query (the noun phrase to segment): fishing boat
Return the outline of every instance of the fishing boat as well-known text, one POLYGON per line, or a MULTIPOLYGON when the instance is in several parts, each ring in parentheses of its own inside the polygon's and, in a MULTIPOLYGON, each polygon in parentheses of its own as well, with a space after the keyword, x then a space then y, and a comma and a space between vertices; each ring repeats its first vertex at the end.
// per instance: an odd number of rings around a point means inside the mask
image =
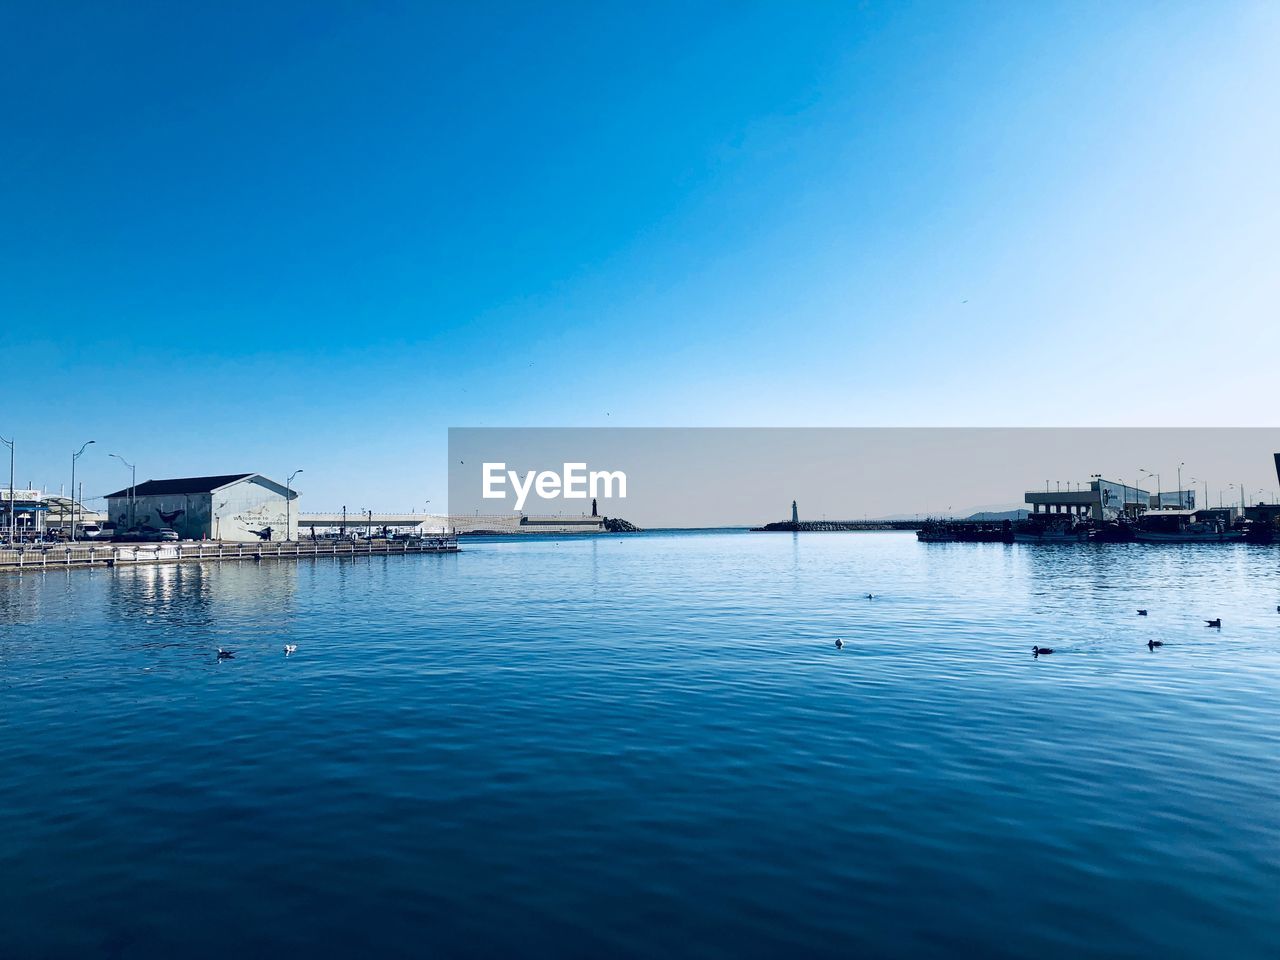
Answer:
POLYGON ((1013 542, 1018 543, 1038 543, 1045 544, 1085 542, 1089 536, 1089 527, 1088 523, 1071 521, 1055 523, 1048 523, 1034 519, 1029 519, 1015 525, 1013 531, 1013 542))
POLYGON ((1155 510, 1142 515, 1133 533, 1135 541, 1146 543, 1209 543, 1238 542, 1244 539, 1244 532, 1229 528, 1220 519, 1199 519, 1196 510, 1155 510))

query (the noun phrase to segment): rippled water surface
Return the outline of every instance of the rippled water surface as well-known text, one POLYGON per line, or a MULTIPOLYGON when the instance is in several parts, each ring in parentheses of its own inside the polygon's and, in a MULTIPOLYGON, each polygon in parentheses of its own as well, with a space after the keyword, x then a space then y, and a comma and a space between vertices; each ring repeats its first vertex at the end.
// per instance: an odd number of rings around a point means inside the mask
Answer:
POLYGON ((176 566, 0 576, 0 957, 830 955, 1276 957, 1280 943, 1280 547, 923 545, 900 534, 766 535, 732 532, 465 544, 461 556, 176 566))

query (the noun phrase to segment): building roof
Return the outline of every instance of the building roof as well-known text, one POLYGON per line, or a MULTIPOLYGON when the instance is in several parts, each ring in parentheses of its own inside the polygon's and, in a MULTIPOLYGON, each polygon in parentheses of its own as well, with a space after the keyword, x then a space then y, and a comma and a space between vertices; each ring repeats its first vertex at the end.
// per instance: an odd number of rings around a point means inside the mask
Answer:
MULTIPOLYGON (((168 495, 183 495, 209 493, 235 482, 255 476, 252 472, 228 475, 158 480, 149 480, 138 484, 132 490, 134 497, 168 495)), ((124 498, 130 496, 131 488, 127 487, 121 490, 107 495, 107 499, 124 498)))

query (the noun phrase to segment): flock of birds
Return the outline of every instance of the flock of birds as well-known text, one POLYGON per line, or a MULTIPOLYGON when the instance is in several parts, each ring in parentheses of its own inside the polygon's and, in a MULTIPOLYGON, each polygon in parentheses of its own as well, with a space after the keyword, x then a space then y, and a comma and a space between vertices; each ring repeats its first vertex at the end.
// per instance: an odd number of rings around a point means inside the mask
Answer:
MULTIPOLYGON (((1054 648, 1035 645, 1032 649, 1033 656, 1037 658, 1043 655, 1049 655, 1055 652, 1054 648)), ((1203 620, 1207 628, 1221 629, 1222 622, 1221 617, 1203 620)), ((1149 639, 1146 645, 1150 651, 1163 646, 1164 642, 1159 640, 1149 639)), ((836 650, 841 650, 846 646, 846 642, 841 638, 836 638, 835 643, 836 650)), ((1145 617, 1149 615, 1149 609, 1137 609, 1137 615, 1145 617)), ((864 597, 869 600, 875 599, 876 595, 868 592, 864 597)), ((1277 613, 1280 613, 1280 605, 1277 605, 1277 613)))
MULTIPOLYGON (((1055 652, 1054 648, 1035 645, 1032 649, 1033 656, 1037 658, 1043 655, 1049 655, 1055 652)), ((235 658, 235 652, 218 647, 216 651, 216 658, 220 661, 235 658)), ((1206 628, 1222 629, 1222 618, 1205 619, 1206 628)), ((286 644, 283 649, 286 657, 290 656, 298 650, 297 644, 286 644)), ((1153 650, 1164 645, 1164 641, 1149 639, 1147 643, 1148 649, 1153 650)), ((836 638, 834 645, 839 651, 846 646, 846 642, 841 638, 836 638)), ((1148 609, 1137 609, 1137 616, 1148 616, 1148 609)), ((875 594, 867 593, 864 597, 869 600, 877 599, 875 594)), ((1277 605, 1277 613, 1280 613, 1280 605, 1277 605)))

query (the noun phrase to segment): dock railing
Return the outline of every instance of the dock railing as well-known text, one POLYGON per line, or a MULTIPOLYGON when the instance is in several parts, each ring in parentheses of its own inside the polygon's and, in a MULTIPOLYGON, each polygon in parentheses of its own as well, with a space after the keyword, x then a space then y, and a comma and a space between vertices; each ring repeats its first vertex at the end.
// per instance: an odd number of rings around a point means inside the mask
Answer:
POLYGON ((285 541, 254 543, 211 541, 130 544, 117 543, 40 544, 0 546, 0 570, 16 570, 128 565, 146 563, 222 560, 299 560, 311 558, 344 558, 418 554, 456 553, 459 549, 456 536, 435 536, 403 540, 341 540, 285 541))

